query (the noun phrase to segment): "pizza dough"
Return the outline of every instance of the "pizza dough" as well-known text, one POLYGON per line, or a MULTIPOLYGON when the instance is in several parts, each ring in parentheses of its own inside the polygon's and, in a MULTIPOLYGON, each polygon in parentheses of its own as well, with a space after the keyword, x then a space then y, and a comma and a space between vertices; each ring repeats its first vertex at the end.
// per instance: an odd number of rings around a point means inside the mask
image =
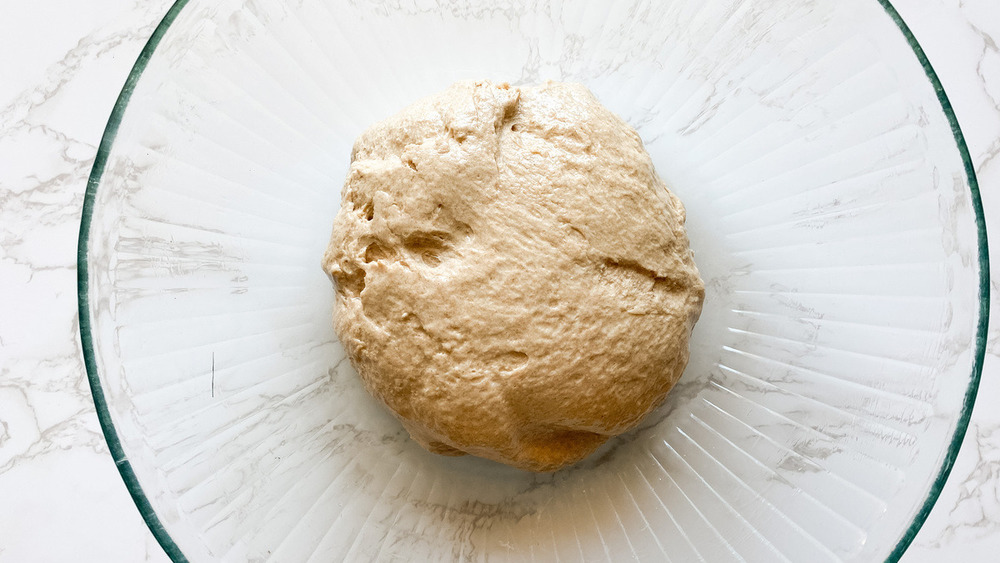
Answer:
POLYGON ((582 85, 552 82, 531 88, 469 81, 418 102, 363 133, 354 146, 351 165, 323 266, 336 282, 335 329, 368 390, 399 418, 414 440, 433 452, 449 455, 473 454, 528 470, 552 471, 582 459, 611 437, 627 431, 660 404, 687 365, 689 335, 701 311, 705 291, 686 238, 684 207, 659 179, 636 131, 606 109, 582 85))

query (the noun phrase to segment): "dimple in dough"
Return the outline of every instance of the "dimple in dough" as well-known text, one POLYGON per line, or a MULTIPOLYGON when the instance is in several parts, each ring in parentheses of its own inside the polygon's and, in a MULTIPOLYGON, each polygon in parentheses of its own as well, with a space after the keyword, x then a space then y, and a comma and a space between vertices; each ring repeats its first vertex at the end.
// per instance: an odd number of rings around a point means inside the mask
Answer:
POLYGON ((605 107, 582 85, 552 82, 530 88, 468 81, 420 101, 364 132, 354 146, 350 168, 323 265, 336 282, 335 328, 366 388, 399 418, 414 440, 432 452, 449 455, 473 454, 532 471, 552 471, 582 459, 610 438, 629 430, 661 403, 688 363, 688 340, 702 307, 704 289, 685 235, 685 208, 658 177, 637 133, 605 107))

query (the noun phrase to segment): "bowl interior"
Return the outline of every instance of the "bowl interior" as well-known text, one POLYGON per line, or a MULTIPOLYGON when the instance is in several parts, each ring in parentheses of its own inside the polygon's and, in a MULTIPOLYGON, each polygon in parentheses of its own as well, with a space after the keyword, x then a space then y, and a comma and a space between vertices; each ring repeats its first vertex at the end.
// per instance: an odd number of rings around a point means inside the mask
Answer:
POLYGON ((145 517, 170 555, 196 560, 327 560, 554 559, 865 560, 898 556, 922 521, 955 454, 975 392, 982 352, 985 254, 975 183, 954 117, 943 108, 932 73, 888 5, 871 0, 819 3, 758 0, 492 3, 305 0, 286 2, 180 0, 171 10, 133 71, 109 125, 88 191, 81 241, 81 329, 98 407, 112 449, 145 517), (530 474, 472 458, 443 458, 426 453, 363 391, 331 329, 332 286, 319 267, 354 139, 367 125, 456 80, 472 78, 528 83, 549 79, 580 81, 640 132, 660 174, 687 205, 689 234, 708 290, 704 311, 694 334, 689 368, 662 408, 636 429, 573 468, 549 475, 530 474))

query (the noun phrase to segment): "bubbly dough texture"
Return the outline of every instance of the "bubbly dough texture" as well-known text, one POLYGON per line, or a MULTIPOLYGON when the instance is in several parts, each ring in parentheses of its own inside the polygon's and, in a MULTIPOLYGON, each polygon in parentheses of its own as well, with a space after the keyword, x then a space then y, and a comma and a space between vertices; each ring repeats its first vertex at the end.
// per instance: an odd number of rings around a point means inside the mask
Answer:
POLYGON ((432 452, 449 455, 473 454, 528 470, 551 471, 580 460, 611 437, 629 430, 660 404, 687 364, 689 335, 701 311, 705 290, 689 249, 683 205, 659 179, 636 131, 605 108, 581 85, 555 82, 522 88, 472 81, 457 83, 441 93, 418 102, 363 133, 354 146, 351 165, 323 265, 337 285, 335 329, 368 390, 394 412, 415 440, 432 452))

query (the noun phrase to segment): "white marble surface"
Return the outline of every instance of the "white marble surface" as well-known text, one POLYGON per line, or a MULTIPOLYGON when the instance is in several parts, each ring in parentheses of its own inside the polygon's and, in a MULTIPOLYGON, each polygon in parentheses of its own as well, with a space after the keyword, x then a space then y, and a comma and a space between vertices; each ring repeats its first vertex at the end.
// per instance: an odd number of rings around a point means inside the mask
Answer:
MULTIPOLYGON (((141 520, 107 452, 90 397, 80 351, 76 313, 76 245, 80 208, 87 177, 106 121, 122 83, 149 34, 170 3, 164 0, 44 0, 4 5, 0 23, 0 347, 0 561, 163 561, 167 559, 141 520)), ((947 90, 964 131, 978 174, 992 240, 1000 240, 1000 13, 1000 5, 992 0, 895 0, 895 5, 921 42, 947 90)), ((1000 329, 993 323, 979 398, 961 454, 936 507, 902 561, 909 563, 946 560, 993 561, 1000 549, 1000 412, 992 407, 1000 391, 1000 329)), ((1000 305, 999 284, 993 281, 993 307, 1000 305)))

